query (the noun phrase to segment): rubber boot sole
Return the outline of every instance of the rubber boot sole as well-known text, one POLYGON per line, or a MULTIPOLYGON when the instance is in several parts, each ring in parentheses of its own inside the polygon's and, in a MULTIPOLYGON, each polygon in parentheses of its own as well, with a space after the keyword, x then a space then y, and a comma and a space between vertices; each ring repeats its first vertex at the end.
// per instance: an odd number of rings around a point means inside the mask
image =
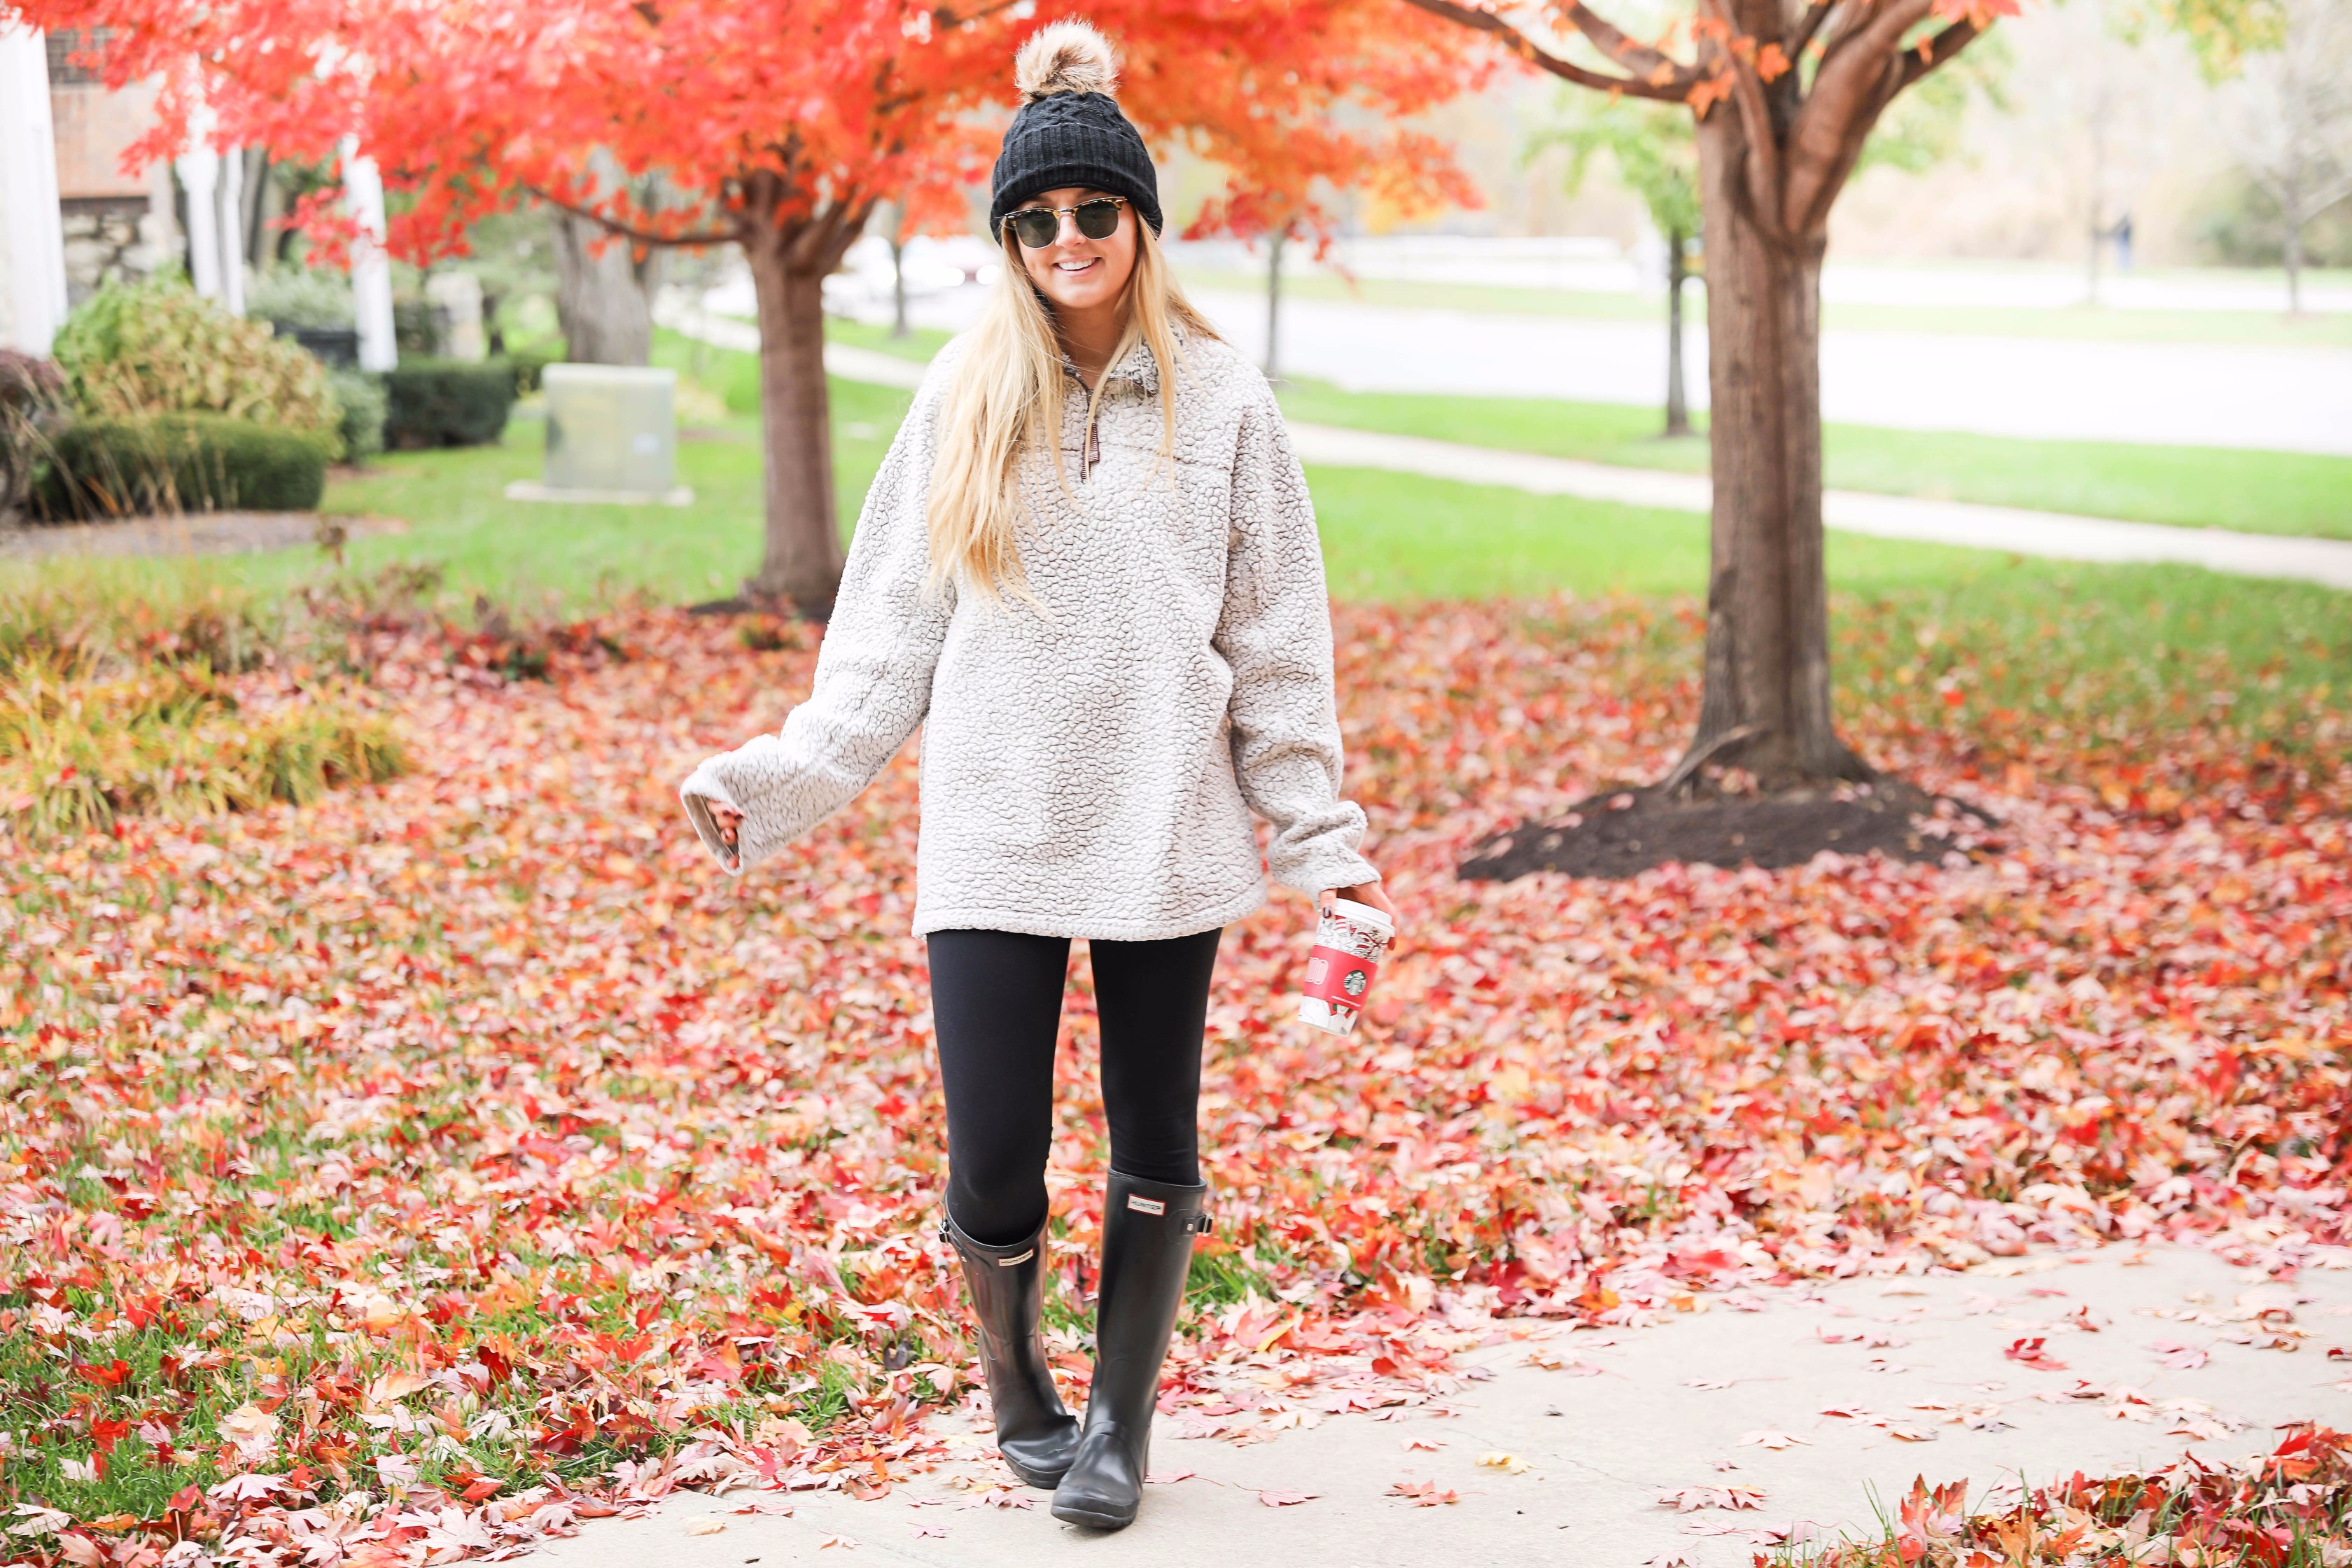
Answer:
POLYGON ((1123 1513, 1116 1512, 1105 1508, 1089 1507, 1062 1500, 1058 1497, 1050 1510, 1053 1516, 1061 1521, 1107 1531, 1123 1529, 1133 1523, 1137 1510, 1131 1508, 1123 1513))
POLYGON ((1051 1492, 1056 1490, 1068 1467, 1051 1472, 1037 1470, 1016 1462, 1000 1451, 1000 1457, 1017 1479, 1028 1487, 1051 1492))

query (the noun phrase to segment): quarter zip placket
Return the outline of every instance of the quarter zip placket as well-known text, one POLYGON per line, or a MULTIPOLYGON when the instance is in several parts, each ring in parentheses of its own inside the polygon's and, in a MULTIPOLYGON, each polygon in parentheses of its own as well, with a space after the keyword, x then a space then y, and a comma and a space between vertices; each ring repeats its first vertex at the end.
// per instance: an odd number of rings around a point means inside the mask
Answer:
POLYGON ((1080 478, 1083 484, 1090 476, 1091 468, 1100 458, 1099 437, 1097 423, 1098 405, 1091 389, 1087 388, 1074 365, 1066 358, 1062 363, 1067 378, 1076 385, 1078 396, 1085 400, 1087 412, 1080 455, 1080 478))

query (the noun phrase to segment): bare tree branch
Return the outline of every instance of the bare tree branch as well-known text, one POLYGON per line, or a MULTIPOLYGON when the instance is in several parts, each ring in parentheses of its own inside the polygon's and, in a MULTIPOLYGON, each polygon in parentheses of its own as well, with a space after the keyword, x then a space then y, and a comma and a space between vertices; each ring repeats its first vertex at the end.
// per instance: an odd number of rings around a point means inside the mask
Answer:
POLYGON ((1607 57, 1644 80, 1679 79, 1685 90, 1697 80, 1697 73, 1658 50, 1632 38, 1585 5, 1581 0, 1575 0, 1560 14, 1607 57))
POLYGON ((1904 84, 1903 65, 1895 53, 1906 33, 1929 14, 1932 0, 1885 0, 1869 22, 1853 28, 1827 53, 1790 130, 1785 216, 1793 232, 1804 233, 1822 221, 1883 110, 1904 84))
POLYGON ((1522 59, 1566 80, 1598 90, 1665 101, 1684 101, 1696 79, 1696 75, 1658 83, 1630 77, 1622 78, 1586 69, 1541 48, 1504 18, 1486 11, 1444 0, 1402 0, 1406 4, 1452 22, 1495 36, 1522 59))
POLYGON ((1881 79, 1838 141, 1832 144, 1808 137, 1801 163, 1792 155, 1790 185, 1790 223, 1797 232, 1807 232, 1826 221, 1828 212, 1864 150, 1870 134, 1886 107, 1905 85, 1901 64, 1892 58, 1880 63, 1881 79))
POLYGON ((1925 41, 1923 46, 1906 51, 1904 71, 1898 89, 1906 88, 1954 58, 1984 31, 1972 20, 1963 19, 1946 27, 1925 41))
POLYGON ((1805 9, 1784 40, 1784 52, 1794 65, 1837 8, 1838 0, 1814 0, 1805 9))
POLYGON ((996 0, 996 3, 983 5, 969 13, 959 14, 943 5, 935 6, 931 13, 934 27, 943 29, 976 21, 1016 7, 1023 0, 996 0))
MULTIPOLYGON (((1790 232, 1785 222, 1780 147, 1763 86, 1751 66, 1729 49, 1717 45, 1718 65, 1730 75, 1732 102, 1740 119, 1747 145, 1741 170, 1759 226, 1771 241, 1785 245, 1790 232)), ((1722 0, 1703 0, 1705 9, 1724 26, 1727 36, 1738 37, 1738 29, 1722 0)))
POLYGON ((623 222, 595 210, 556 196, 541 186, 525 185, 527 194, 567 214, 599 225, 614 236, 653 246, 683 247, 716 245, 737 242, 740 237, 741 230, 710 231, 688 231, 678 235, 667 234, 623 222))
POLYGON ((1897 0, 1874 7, 1857 7, 1854 23, 1841 28, 1826 47, 1822 69, 1825 74, 1833 61, 1857 47, 1863 55, 1882 55, 1895 48, 1909 30, 1930 14, 1930 0, 1897 0))

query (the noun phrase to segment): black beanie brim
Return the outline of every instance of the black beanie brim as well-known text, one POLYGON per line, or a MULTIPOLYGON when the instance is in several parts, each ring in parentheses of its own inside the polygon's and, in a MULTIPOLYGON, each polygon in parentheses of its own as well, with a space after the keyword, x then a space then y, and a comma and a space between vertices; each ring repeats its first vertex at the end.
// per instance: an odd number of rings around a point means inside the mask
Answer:
POLYGON ((1109 94, 1060 92, 1026 102, 1015 115, 993 169, 989 227, 992 237, 999 235, 1004 216, 1046 190, 1085 186, 1125 197, 1157 237, 1164 228, 1154 166, 1140 134, 1109 94))

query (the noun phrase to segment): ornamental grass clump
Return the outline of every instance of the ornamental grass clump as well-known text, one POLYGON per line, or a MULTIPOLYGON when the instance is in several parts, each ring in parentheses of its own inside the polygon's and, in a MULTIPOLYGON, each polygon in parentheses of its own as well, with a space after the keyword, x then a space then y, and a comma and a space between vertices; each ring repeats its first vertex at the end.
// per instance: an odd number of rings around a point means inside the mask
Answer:
POLYGON ((332 787, 387 780, 405 771, 398 735, 361 685, 310 679, 287 655, 322 641, 323 622, 289 616, 282 607, 224 584, 140 595, 102 573, 74 584, 40 583, 0 594, 0 823, 19 841, 108 829, 125 816, 187 817, 311 800, 332 787))
POLYGON ((305 804, 340 784, 386 781, 404 771, 404 754, 389 723, 343 693, 295 693, 269 702, 241 693, 202 662, 152 665, 117 679, 76 679, 51 655, 16 664, 0 686, 0 793, 13 833, 23 838, 104 830, 123 816, 194 816, 255 808, 277 801, 305 804))

